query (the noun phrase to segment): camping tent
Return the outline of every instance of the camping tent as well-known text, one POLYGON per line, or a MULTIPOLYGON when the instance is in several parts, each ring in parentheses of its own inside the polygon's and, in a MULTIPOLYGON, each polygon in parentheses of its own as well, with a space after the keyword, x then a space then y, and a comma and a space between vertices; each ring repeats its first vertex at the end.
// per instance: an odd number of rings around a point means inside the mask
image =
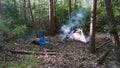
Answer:
POLYGON ((80 41, 85 43, 89 42, 89 36, 85 35, 85 34, 82 29, 78 28, 78 29, 71 31, 69 35, 68 34, 68 38, 73 40, 80 41))

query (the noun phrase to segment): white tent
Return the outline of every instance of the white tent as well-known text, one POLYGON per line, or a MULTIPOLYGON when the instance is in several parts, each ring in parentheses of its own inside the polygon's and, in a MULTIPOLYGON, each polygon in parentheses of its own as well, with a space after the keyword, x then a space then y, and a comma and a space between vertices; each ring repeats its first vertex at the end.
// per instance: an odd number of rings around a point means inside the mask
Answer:
POLYGON ((68 38, 73 40, 80 41, 85 43, 89 42, 89 36, 86 36, 83 31, 82 29, 78 29, 71 31, 71 32, 68 36, 68 38))

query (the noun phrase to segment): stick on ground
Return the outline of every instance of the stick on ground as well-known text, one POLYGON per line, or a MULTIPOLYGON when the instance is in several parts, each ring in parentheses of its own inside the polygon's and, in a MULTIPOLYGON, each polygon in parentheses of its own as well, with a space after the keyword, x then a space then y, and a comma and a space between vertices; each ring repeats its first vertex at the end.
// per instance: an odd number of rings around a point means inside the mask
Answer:
POLYGON ((108 41, 100 45, 98 45, 100 46, 95 49, 97 50, 101 48, 105 45, 106 45, 111 42, 113 41, 109 40, 108 41))
POLYGON ((110 50, 107 50, 103 55, 102 54, 98 60, 97 60, 99 64, 103 64, 103 62, 110 52, 110 50))
POLYGON ((50 55, 59 55, 59 53, 53 52, 41 52, 43 53, 31 51, 19 50, 10 50, 10 52, 16 54, 14 53, 23 54, 30 54, 43 55, 47 55, 45 54, 50 55))

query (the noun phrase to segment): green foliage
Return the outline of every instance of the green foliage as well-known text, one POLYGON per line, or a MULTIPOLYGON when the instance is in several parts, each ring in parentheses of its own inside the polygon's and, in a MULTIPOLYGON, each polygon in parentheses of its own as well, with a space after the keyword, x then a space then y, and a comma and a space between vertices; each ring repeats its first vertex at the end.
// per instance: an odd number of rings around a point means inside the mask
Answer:
POLYGON ((27 27, 24 25, 20 25, 22 26, 17 26, 13 29, 12 34, 15 35, 25 34, 27 30, 27 27))
POLYGON ((1 31, 4 27, 5 26, 3 20, 0 19, 0 29, 1 31))
POLYGON ((67 13, 67 5, 65 4, 56 4, 55 19, 56 17, 56 26, 59 27, 66 22, 68 14, 67 13), (64 7, 64 8, 63 9, 63 7, 64 7))
POLYGON ((1 27, 0 28, 4 32, 4 35, 1 37, 2 40, 3 40, 3 38, 5 39, 8 39, 13 37, 19 37, 20 35, 25 34, 27 32, 27 28, 26 25, 18 25, 18 24, 14 24, 11 22, 11 19, 8 19, 9 20, 4 21, 0 19, 1 22, 0 22, 0 25, 1 27), (2 37, 4 37, 2 38, 2 37))
POLYGON ((3 14, 2 12, 3 16, 4 17, 8 19, 9 18, 14 22, 20 22, 18 21, 20 14, 19 16, 19 12, 17 6, 14 2, 15 1, 10 0, 7 0, 3 1, 2 5, 3 3, 3 9, 2 7, 3 14))
POLYGON ((18 62, 19 61, 15 61, 9 62, 6 64, 5 68, 38 68, 38 61, 36 57, 37 56, 31 55, 30 55, 26 57, 18 62))
POLYGON ((24 34, 27 30, 26 24, 21 23, 23 22, 22 19, 23 21, 22 14, 21 16, 19 9, 18 11, 19 7, 17 6, 19 6, 18 2, 15 0, 5 0, 1 2, 2 6, 1 8, 2 10, 0 21, 0 31, 1 29, 4 33, 2 40, 4 38, 5 39, 9 39, 15 37, 19 37, 19 35, 24 34))
POLYGON ((120 26, 119 25, 113 26, 115 25, 106 25, 105 28, 106 31, 110 33, 117 32, 119 32, 120 30, 120 26))
POLYGON ((85 21, 82 25, 82 27, 85 31, 89 32, 90 26, 90 18, 91 14, 89 13, 91 13, 90 8, 88 8, 83 11, 85 12, 81 12, 85 14, 85 19, 86 17, 85 21))

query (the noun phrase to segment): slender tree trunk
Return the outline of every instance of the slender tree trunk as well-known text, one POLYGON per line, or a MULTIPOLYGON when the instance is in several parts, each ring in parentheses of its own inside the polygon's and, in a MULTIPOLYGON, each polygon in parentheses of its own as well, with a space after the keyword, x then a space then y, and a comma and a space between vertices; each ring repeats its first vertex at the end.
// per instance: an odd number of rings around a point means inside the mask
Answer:
POLYGON ((26 0, 22 0, 24 1, 23 5, 24 15, 24 23, 27 23, 27 19, 26 12, 26 0))
POLYGON ((19 18, 18 15, 17 3, 16 0, 13 0, 15 9, 16 14, 15 12, 14 17, 14 19, 18 19, 19 18))
POLYGON ((0 17, 1 15, 1 11, 2 13, 1 8, 2 8, 1 5, 1 0, 0 1, 0 17))
POLYGON ((77 6, 77 4, 76 6, 77 0, 75 0, 74 7, 75 10, 77 6))
POLYGON ((70 20, 71 17, 71 0, 69 0, 68 5, 68 14, 70 20))
MULTIPOLYGON (((104 0, 105 5, 107 14, 108 22, 109 25, 113 25, 115 28, 116 25, 114 16, 112 7, 111 0, 104 0)), ((115 47, 119 48, 120 46, 119 37, 117 32, 112 32, 110 33, 112 38, 112 42, 114 43, 115 47)))
POLYGON ((0 20, 2 17, 2 7, 1 0, 0 1, 0 20))
POLYGON ((55 21, 54 17, 55 19, 54 14, 54 2, 53 4, 54 0, 49 0, 49 22, 50 20, 49 24, 50 32, 49 32, 51 36, 54 36, 55 34, 55 21))
POLYGON ((15 8, 17 7, 16 0, 13 0, 15 8))
POLYGON ((33 14, 31 6, 31 4, 30 0, 28 0, 30 11, 33 24, 33 27, 36 37, 38 37, 37 29, 37 25, 35 21, 34 20, 33 14))
POLYGON ((91 53, 95 53, 95 37, 96 25, 96 6, 97 0, 92 0, 91 13, 91 17, 90 30, 90 41, 89 45, 90 51, 91 53))
POLYGON ((53 4, 54 6, 54 11, 53 9, 54 14, 54 18, 55 28, 55 32, 54 30, 55 34, 58 32, 56 28, 57 28, 57 26, 56 22, 57 24, 55 16, 56 12, 55 13, 56 7, 57 0, 54 0, 53 4))

